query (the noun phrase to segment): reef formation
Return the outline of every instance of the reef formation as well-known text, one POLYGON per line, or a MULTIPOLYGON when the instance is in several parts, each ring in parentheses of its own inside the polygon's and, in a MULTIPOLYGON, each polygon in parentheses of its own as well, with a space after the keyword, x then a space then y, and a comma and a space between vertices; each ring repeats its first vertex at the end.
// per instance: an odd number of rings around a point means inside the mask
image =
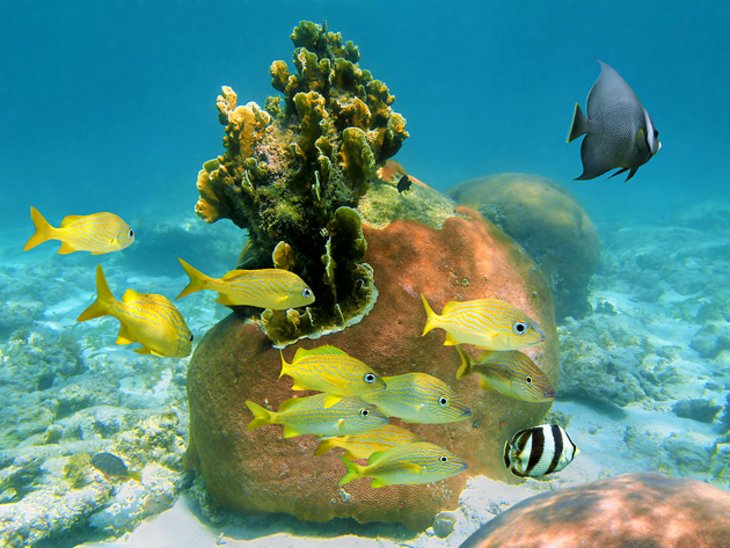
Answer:
POLYGON ((226 87, 218 102, 221 121, 226 127, 225 154, 206 163, 197 180, 201 196, 195 210, 208 222, 227 217, 250 233, 239 261, 239 268, 279 267, 295 272, 311 286, 317 301, 304 309, 277 311, 239 307, 204 336, 190 361, 187 386, 190 409, 190 441, 185 464, 201 473, 213 502, 245 512, 284 512, 312 522, 347 516, 361 522, 394 521, 416 530, 429 526, 440 511, 455 507, 469 475, 484 473, 511 483, 518 481, 503 468, 502 445, 516 431, 539 422, 550 403, 528 403, 481 390, 474 375, 456 382, 459 354, 436 332, 421 336, 426 317, 419 292, 439 310, 449 301, 494 297, 509 302, 536 320, 546 335, 546 343, 524 350, 558 386, 557 339, 551 294, 545 278, 527 253, 493 224, 422 183, 406 187, 376 178, 376 169, 398 150, 406 136, 404 119, 390 109, 393 99, 384 84, 359 67, 357 48, 323 26, 302 22, 293 32, 295 74, 289 74, 283 61, 272 63, 273 85, 284 97, 268 99, 264 110, 252 103, 241 107, 231 89, 226 87), (469 472, 438 483, 371 488, 368 481, 354 481, 342 487, 337 484, 346 472, 338 448, 318 457, 313 453, 320 440, 310 435, 284 439, 279 425, 247 430, 252 417, 244 404, 249 398, 272 410, 292 396, 290 380, 278 378, 282 360, 272 343, 291 357, 293 350, 330 344, 361 360, 383 376, 419 371, 433 375, 452 387, 472 411, 471 420, 447 424, 408 424, 417 436, 454 452, 469 463, 469 472))
POLYGON ((284 60, 271 64, 272 86, 284 95, 267 98, 264 109, 252 102, 239 106, 236 93, 226 85, 217 100, 220 123, 225 126, 224 153, 205 163, 196 181, 200 194, 195 210, 209 224, 225 217, 248 231, 248 244, 238 261, 241 268, 279 267, 291 270, 309 282, 318 301, 304 313, 267 311, 262 317, 263 327, 272 341, 283 344, 314 333, 324 333, 350 325, 370 309, 376 297, 370 266, 361 261, 366 248, 360 227, 360 218, 355 209, 368 188, 376 167, 397 152, 408 135, 403 117, 390 108, 395 98, 384 84, 358 65, 359 51, 351 41, 343 43, 341 34, 328 31, 326 26, 304 21, 290 35, 295 48, 293 58, 296 73, 290 73, 284 60))

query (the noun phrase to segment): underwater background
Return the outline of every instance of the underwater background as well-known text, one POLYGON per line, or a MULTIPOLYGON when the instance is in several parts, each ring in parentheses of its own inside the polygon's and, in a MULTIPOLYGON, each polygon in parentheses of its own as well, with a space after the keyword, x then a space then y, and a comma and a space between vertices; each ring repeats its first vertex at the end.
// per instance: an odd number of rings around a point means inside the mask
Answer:
MULTIPOLYGON (((360 65, 387 84, 410 135, 394 158, 411 174, 444 193, 465 180, 505 172, 534 173, 559 183, 579 201, 597 227, 602 257, 588 288, 591 312, 578 317, 559 318, 561 381, 553 412, 570 418, 568 428, 582 455, 552 482, 565 486, 634 470, 658 469, 672 475, 703 480, 727 491, 730 486, 730 3, 546 1, 433 2, 9 2, 0 3, 0 538, 11 545, 72 546, 83 542, 121 541, 133 546, 158 545, 177 535, 212 543, 262 543, 265 536, 278 535, 271 543, 357 533, 364 545, 455 546, 488 519, 527 496, 553 488, 537 481, 529 487, 492 482, 474 484, 445 531, 431 529, 419 536, 393 525, 309 524, 282 517, 232 516, 186 495, 172 517, 139 525, 182 500, 180 494, 203 489, 180 470, 187 439, 186 360, 161 360, 113 344, 113 320, 76 325, 75 318, 94 299, 94 268, 101 262, 115 294, 130 286, 174 297, 186 282, 176 257, 218 273, 234 267, 246 235, 226 219, 208 226, 194 214, 196 175, 202 163, 223 151, 215 101, 222 84, 235 88, 240 102, 262 103, 272 90, 269 66, 276 58, 292 63, 289 35, 301 19, 326 24, 360 49, 360 65), (597 57, 617 69, 641 99, 661 134, 662 150, 627 183, 603 176, 591 181, 574 181, 581 171, 579 144, 565 142, 575 101, 581 104, 598 75, 597 57), (29 208, 35 206, 55 225, 65 215, 113 210, 135 228, 137 243, 120 254, 55 254, 55 243, 22 254, 22 245, 32 233, 29 208), (136 463, 155 462, 146 492, 138 483, 97 480, 92 494, 62 487, 89 463, 79 456, 115 449, 136 463)), ((178 304, 197 341, 229 310, 198 293, 178 304)))

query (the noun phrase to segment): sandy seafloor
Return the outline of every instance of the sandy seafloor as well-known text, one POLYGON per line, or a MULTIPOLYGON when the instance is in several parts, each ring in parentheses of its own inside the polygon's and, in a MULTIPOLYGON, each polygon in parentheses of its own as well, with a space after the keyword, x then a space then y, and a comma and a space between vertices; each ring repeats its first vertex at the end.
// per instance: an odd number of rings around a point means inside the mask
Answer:
MULTIPOLYGON (((481 478, 470 479, 458 509, 440 514, 436 527, 415 535, 393 525, 360 525, 344 519, 325 524, 307 524, 285 516, 240 516, 212 509, 201 494, 201 484, 180 472, 187 433, 185 373, 188 360, 167 360, 134 354, 129 348, 114 345, 119 322, 109 318, 76 325, 75 319, 94 297, 94 265, 103 264, 113 293, 119 298, 127 287, 174 297, 187 281, 174 259, 179 255, 211 272, 225 272, 234 262, 242 239, 231 225, 207 226, 192 216, 153 226, 137 223, 138 242, 129 250, 109 256, 55 255, 56 243, 48 243, 22 255, 19 251, 32 228, 3 235, 0 244, 0 449, 0 544, 72 547, 77 544, 148 547, 259 546, 456 546, 484 522, 533 494, 627 472, 651 469, 702 480, 730 489, 730 289, 730 206, 701 205, 663 224, 629 226, 598 224, 602 242, 601 266, 591 282, 590 302, 595 312, 578 320, 570 318, 560 325, 562 374, 558 400, 552 408, 553 418, 564 424, 581 451, 574 463, 549 481, 528 480, 516 486, 481 478), (142 482, 108 480, 87 465, 68 466, 73 455, 109 451, 123 455, 132 469, 142 473, 142 482), (219 238, 217 248, 209 245, 212 229, 219 238)), ((208 291, 177 302, 197 338, 227 313, 208 291)))

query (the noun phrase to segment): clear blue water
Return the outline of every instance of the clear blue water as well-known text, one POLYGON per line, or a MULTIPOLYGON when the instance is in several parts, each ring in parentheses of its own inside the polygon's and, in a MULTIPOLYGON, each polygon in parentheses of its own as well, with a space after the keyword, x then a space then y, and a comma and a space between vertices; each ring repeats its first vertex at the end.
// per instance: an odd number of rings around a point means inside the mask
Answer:
POLYGON ((76 211, 108 209, 126 213, 158 214, 192 207, 196 199, 195 175, 203 161, 220 151, 221 129, 216 119, 215 98, 222 84, 232 85, 242 100, 262 102, 270 93, 268 66, 273 59, 291 60, 289 33, 300 19, 323 21, 360 46, 361 65, 386 82, 397 98, 395 108, 407 118, 410 135, 397 159, 432 185, 444 189, 464 179, 502 171, 533 171, 567 184, 597 220, 617 217, 667 216, 690 200, 728 200, 730 113, 727 102, 730 9, 725 2, 700 2, 690 9, 682 2, 559 2, 540 1, 440 2, 372 2, 369 9, 348 2, 239 2, 81 1, 67 3, 5 2, 0 7, 0 100, 3 106, 0 136, 1 226, 14 227, 26 221, 30 202, 53 217, 76 211), (573 102, 582 102, 599 72, 594 56, 614 65, 634 88, 660 130, 664 148, 628 186, 619 181, 570 182, 580 173, 579 144, 565 145, 573 102))
MULTIPOLYGON (((719 406, 730 389, 730 370, 719 362, 729 349, 703 360, 687 349, 701 323, 693 311, 709 303, 722 310, 710 319, 728 343, 727 227, 718 236, 716 224, 675 226, 676 217, 702 203, 718 210, 730 208, 730 111, 727 91, 730 85, 730 4, 726 2, 602 1, 372 2, 288 1, 47 1, 0 2, 0 256, 3 260, 0 333, 6 339, 18 329, 39 330, 37 349, 76 355, 75 338, 88 354, 90 371, 104 379, 114 365, 123 393, 120 405, 135 409, 136 420, 184 398, 184 364, 171 365, 149 384, 163 387, 149 403, 140 403, 149 393, 133 383, 147 371, 128 359, 129 351, 109 343, 112 322, 71 331, 74 319, 94 290, 91 273, 98 260, 85 254, 57 257, 50 243, 23 256, 20 249, 32 230, 27 210, 33 204, 54 224, 67 214, 112 211, 137 224, 140 245, 146 228, 190 217, 198 195, 194 182, 202 163, 223 151, 215 101, 222 84, 234 87, 240 104, 253 100, 260 104, 272 93, 268 67, 276 58, 291 64, 291 29, 301 20, 324 22, 360 47, 361 65, 387 84, 411 135, 395 158, 417 177, 444 192, 463 180, 501 172, 527 172, 546 176, 569 188, 600 228, 605 260, 593 285, 592 303, 610 302, 620 311, 619 319, 588 318, 585 330, 598 334, 605 328, 620 346, 622 333, 649 325, 645 346, 631 354, 690 370, 703 382, 672 398, 715 397, 719 406), (574 102, 582 104, 600 71, 595 57, 612 64, 635 90, 660 132, 663 149, 626 184, 621 177, 581 182, 572 179, 581 173, 580 143, 565 144, 574 102), (677 293, 683 274, 689 284, 706 279, 695 292, 677 293), (698 253, 683 254, 677 243, 684 241, 698 253), (671 288, 659 295, 651 292, 669 279, 671 288), (646 265, 655 273, 642 278, 638 270, 646 265), (53 338, 67 328, 62 345, 53 338), (631 267, 637 254, 649 258, 631 267)), ((204 252, 220 271, 235 260, 243 236, 224 221, 206 229, 231 239, 229 249, 200 250, 201 230, 182 242, 159 240, 148 256, 141 246, 104 263, 115 292, 140 279, 174 296, 183 277, 174 257, 204 252)), ((180 306, 198 338, 225 312, 198 294, 180 306)), ((14 378, 5 367, 21 367, 35 355, 3 340, 2 379, 14 378)), ((681 420, 664 435, 695 431, 711 441, 720 434, 718 421, 694 426, 681 420)), ((617 471, 664 465, 643 453, 632 462, 634 448, 628 444, 617 471)), ((583 422, 600 430, 609 419, 569 404, 562 411, 589 416, 583 422)), ((28 409, 43 399, 12 400, 19 416, 39 419, 28 409)), ((562 325, 561 337, 581 336, 581 323, 562 325)), ((636 428, 653 424, 642 411, 630 412, 636 428)), ((625 356, 603 348, 602 359, 621 361, 625 356)), ((0 533, 7 499, 0 488, 0 533)), ((600 442, 584 441, 587 451, 601 452, 600 442)), ((681 454, 668 445, 667 455, 681 454)))

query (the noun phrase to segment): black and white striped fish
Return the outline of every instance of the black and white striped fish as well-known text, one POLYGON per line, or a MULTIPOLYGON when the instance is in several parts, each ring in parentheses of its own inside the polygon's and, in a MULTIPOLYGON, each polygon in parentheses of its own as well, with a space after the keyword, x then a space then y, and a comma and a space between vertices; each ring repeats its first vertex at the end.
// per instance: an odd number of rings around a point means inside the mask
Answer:
POLYGON ((517 432, 509 442, 505 442, 504 451, 504 461, 507 468, 514 474, 521 477, 538 477, 557 472, 565 468, 579 452, 579 450, 562 427, 556 425, 544 424, 517 432))

